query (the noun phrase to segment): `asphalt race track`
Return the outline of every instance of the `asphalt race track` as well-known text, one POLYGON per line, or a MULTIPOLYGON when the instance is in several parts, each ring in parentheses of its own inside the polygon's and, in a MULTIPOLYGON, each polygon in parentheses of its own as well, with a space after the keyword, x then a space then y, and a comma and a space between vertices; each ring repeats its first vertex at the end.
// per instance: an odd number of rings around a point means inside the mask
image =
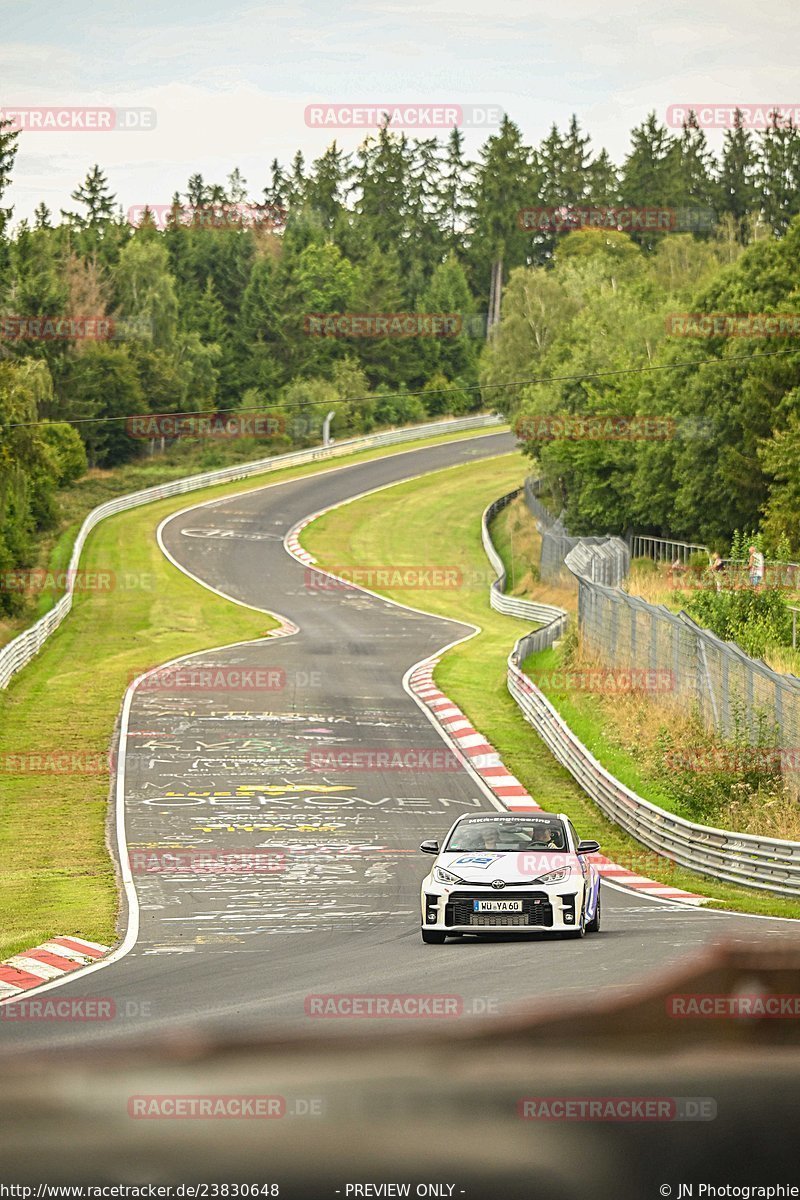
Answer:
POLYGON ((50 996, 112 998, 117 1017, 104 1023, 4 1021, 1 1036, 6 1049, 45 1048, 202 1029, 219 1034, 352 1031, 359 1021, 316 1019, 307 1015, 308 998, 322 993, 460 996, 465 1017, 503 1013, 536 1002, 629 991, 641 978, 719 941, 771 943, 797 935, 793 923, 694 910, 603 887, 604 932, 573 943, 536 936, 481 942, 469 938, 425 947, 419 937, 418 890, 431 859, 417 853, 421 839, 442 835, 458 813, 491 808, 491 802, 467 769, 365 770, 327 769, 318 756, 326 751, 442 750, 444 743, 422 708, 403 687, 403 676, 416 662, 470 632, 464 625, 402 609, 347 585, 324 589, 283 547, 284 535, 306 515, 394 481, 513 450, 511 434, 492 434, 412 451, 263 488, 178 513, 162 526, 163 546, 189 573, 240 602, 277 612, 300 628, 298 634, 214 650, 184 661, 187 669, 213 668, 214 689, 196 685, 197 675, 142 683, 132 701, 124 758, 126 828, 140 913, 139 939, 124 957, 48 990, 50 996), (165 854, 188 849, 236 854, 241 870, 167 870, 165 854), (238 667, 251 672, 246 687, 236 684, 238 667))

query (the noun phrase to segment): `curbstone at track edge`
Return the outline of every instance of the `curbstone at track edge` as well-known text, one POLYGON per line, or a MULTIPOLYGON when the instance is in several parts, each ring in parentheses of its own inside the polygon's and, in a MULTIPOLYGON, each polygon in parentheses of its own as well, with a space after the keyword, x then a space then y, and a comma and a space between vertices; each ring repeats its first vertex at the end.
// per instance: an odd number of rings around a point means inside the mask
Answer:
POLYGON ((74 936, 56 936, 33 948, 14 955, 0 963, 0 1000, 10 1000, 22 995, 29 989, 102 959, 109 951, 109 947, 74 936))

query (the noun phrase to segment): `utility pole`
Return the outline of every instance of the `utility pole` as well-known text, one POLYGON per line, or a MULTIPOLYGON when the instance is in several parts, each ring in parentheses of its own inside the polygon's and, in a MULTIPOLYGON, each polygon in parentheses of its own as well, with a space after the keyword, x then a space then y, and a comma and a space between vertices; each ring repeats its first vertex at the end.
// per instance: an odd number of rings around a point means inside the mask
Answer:
POLYGON ((322 443, 324 447, 331 444, 330 431, 330 427, 332 419, 336 415, 335 410, 331 410, 324 419, 323 428, 323 441, 322 443))

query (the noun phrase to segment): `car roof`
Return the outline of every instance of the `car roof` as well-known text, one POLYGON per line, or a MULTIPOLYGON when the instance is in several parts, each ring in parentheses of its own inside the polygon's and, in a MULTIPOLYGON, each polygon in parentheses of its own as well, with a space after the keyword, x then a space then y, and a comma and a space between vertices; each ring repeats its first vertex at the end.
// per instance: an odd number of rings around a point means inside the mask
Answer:
POLYGON ((555 821, 562 822, 566 820, 565 814, 548 813, 537 809, 536 811, 528 813, 520 812, 493 812, 464 814, 456 819, 456 824, 466 821, 479 821, 489 820, 506 821, 510 818, 515 820, 544 821, 555 821))

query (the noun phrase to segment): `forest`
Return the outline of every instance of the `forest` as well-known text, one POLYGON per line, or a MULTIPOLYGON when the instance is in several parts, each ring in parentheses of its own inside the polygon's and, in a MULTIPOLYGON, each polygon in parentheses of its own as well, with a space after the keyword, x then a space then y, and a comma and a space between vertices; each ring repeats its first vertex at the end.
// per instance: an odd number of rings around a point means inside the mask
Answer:
MULTIPOLYGON (((753 134, 737 121, 716 155, 692 117, 675 133, 650 114, 630 135, 628 152, 618 165, 573 120, 532 146, 508 116, 470 160, 459 128, 444 138, 410 138, 383 125, 350 155, 333 143, 316 161, 272 162, 261 180, 246 181, 234 166, 223 184, 192 175, 183 192, 126 210, 100 164, 92 165, 57 215, 41 203, 29 221, 0 206, 0 573, 30 563, 38 536, 59 523, 59 489, 85 474, 161 453, 181 435, 200 446, 238 421, 242 448, 259 455, 318 440, 324 415, 335 410, 334 436, 486 408, 511 419, 575 532, 653 531, 723 544, 736 528, 761 529, 770 543, 796 552, 800 542, 800 429, 794 312, 800 279, 800 133, 789 122, 753 134), (565 435, 564 417, 631 423, 659 436, 565 435), (563 214, 588 206, 606 214, 599 228, 529 219, 532 208, 563 214), (740 326, 721 318, 699 322, 697 314, 769 314, 787 317, 781 325, 740 326), (631 220, 629 212, 649 208, 673 214, 666 223, 631 220)), ((6 204, 22 136, 0 121, 0 205, 6 204)), ((0 590, 0 607, 12 607, 15 597, 0 590)))

